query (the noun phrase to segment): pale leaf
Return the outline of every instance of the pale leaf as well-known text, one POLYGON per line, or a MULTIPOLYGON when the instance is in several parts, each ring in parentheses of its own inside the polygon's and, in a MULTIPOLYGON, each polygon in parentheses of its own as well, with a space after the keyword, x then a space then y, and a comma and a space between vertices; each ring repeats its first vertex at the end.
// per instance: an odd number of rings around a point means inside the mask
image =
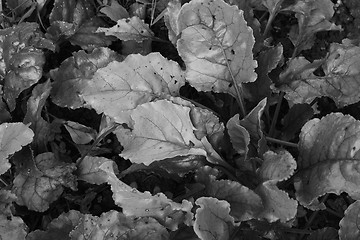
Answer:
POLYGON ((340 239, 349 240, 355 240, 359 239, 360 235, 360 230, 358 225, 359 219, 360 201, 356 201, 350 205, 346 210, 344 214, 344 216, 341 220, 339 224, 340 228, 339 231, 339 235, 340 239))
POLYGON ((360 193, 359 187, 360 181, 360 175, 358 170, 360 165, 360 140, 360 122, 348 115, 344 115, 340 113, 332 113, 320 119, 313 119, 305 124, 302 129, 300 135, 299 147, 298 172, 294 180, 297 200, 304 206, 313 209, 324 209, 324 204, 319 202, 317 198, 327 193, 333 193, 338 194, 345 192, 355 199, 360 199, 360 193))
POLYGON ((188 3, 184 4, 179 14, 178 20, 179 30, 181 37, 177 42, 177 46, 179 53, 186 65, 186 78, 193 87, 200 91, 211 91, 228 93, 236 96, 234 84, 237 84, 240 88, 242 83, 251 82, 256 80, 255 68, 257 67, 257 63, 253 59, 252 50, 254 43, 254 39, 251 28, 247 26, 243 16, 243 11, 238 9, 236 6, 231 6, 221 0, 216 0, 212 1, 208 0, 195 0, 188 3), (233 82, 232 75, 234 78, 235 83, 233 82))
POLYGON ((110 63, 105 67, 98 70, 93 77, 92 81, 89 81, 81 90, 81 97, 92 107, 98 112, 102 112, 111 117, 120 123, 126 123, 131 126, 132 122, 129 116, 138 105, 151 101, 156 98, 164 99, 170 96, 178 96, 180 87, 186 83, 182 71, 177 63, 166 59, 158 53, 152 53, 146 56, 138 54, 134 55, 129 55, 123 62, 114 61, 110 63))
POLYGON ((108 162, 113 165, 114 172, 117 174, 118 170, 116 165, 114 161, 103 157, 98 157, 86 156, 81 162, 78 166, 78 179, 81 180, 85 181, 92 184, 96 184, 99 185, 107 182, 107 178, 104 174, 100 167, 103 163, 108 162))
POLYGON ((0 125, 0 175, 5 173, 11 166, 8 161, 8 157, 18 151, 24 146, 32 142, 34 135, 33 131, 26 125, 22 123, 4 123, 0 125))

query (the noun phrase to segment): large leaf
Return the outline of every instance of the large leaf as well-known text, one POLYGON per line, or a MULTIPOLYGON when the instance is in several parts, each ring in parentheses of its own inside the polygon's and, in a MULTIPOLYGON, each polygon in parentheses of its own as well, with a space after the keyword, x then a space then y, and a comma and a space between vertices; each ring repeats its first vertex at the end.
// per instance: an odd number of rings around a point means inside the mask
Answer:
POLYGON ((181 204, 174 202, 166 197, 163 193, 159 193, 153 196, 149 191, 141 192, 127 185, 118 179, 114 172, 112 163, 106 162, 99 167, 103 170, 108 182, 111 186, 114 202, 123 209, 123 213, 127 216, 146 217, 152 217, 158 220, 163 225, 172 230, 176 230, 179 224, 184 223, 188 225, 192 225, 192 212, 191 214, 192 203, 184 199, 181 204))
POLYGON ((143 104, 137 107, 130 116, 134 123, 134 127, 132 131, 124 129, 116 131, 117 137, 124 147, 121 156, 128 159, 136 163, 143 163, 147 165, 157 160, 161 160, 178 156, 195 155, 202 155, 207 157, 209 161, 221 161, 220 157, 213 149, 205 137, 200 140, 194 135, 194 127, 189 116, 190 108, 178 105, 166 100, 159 100, 159 101, 143 104))
POLYGON ((22 123, 4 123, 0 125, 0 175, 5 173, 11 166, 8 161, 8 157, 18 151, 22 148, 22 146, 26 145, 32 142, 34 135, 33 131, 27 126, 22 123))
POLYGON ((287 75, 291 74, 291 82, 282 85, 279 89, 286 92, 285 98, 295 103, 310 103, 314 98, 324 96, 331 97, 337 105, 341 107, 358 102, 360 98, 360 95, 358 89, 360 85, 360 63, 359 59, 360 55, 360 47, 351 45, 350 43, 345 43, 341 44, 333 43, 330 48, 329 54, 325 59, 322 68, 325 75, 321 77, 313 75, 313 73, 320 64, 315 63, 311 63, 302 57, 293 60, 290 64, 287 75))
POLYGON ((62 194, 64 186, 76 190, 76 178, 72 173, 76 168, 75 164, 68 164, 61 162, 55 158, 54 154, 50 152, 40 154, 33 158, 31 151, 26 148, 14 157, 14 160, 17 166, 17 174, 13 182, 13 190, 17 197, 17 204, 27 206, 28 209, 43 212, 47 210, 52 202, 58 199, 58 197, 62 194))
POLYGON ((219 200, 215 198, 206 197, 202 197, 197 199, 195 203, 201 207, 196 210, 194 229, 195 232, 201 240, 207 240, 211 239, 216 240, 225 240, 229 239, 234 228, 234 226, 239 225, 235 221, 233 217, 229 215, 230 209, 230 204, 223 200, 219 200))
POLYGON ((98 112, 102 112, 111 117, 120 123, 126 123, 131 126, 132 124, 129 116, 133 110, 139 105, 150 101, 156 98, 164 99, 173 96, 178 96, 180 87, 184 85, 185 81, 182 71, 177 63, 166 59, 158 53, 152 53, 146 56, 138 54, 134 55, 130 55, 122 62, 114 61, 110 63, 105 67, 98 70, 94 75, 92 81, 87 82, 87 84, 82 86, 81 93, 81 97, 92 107, 98 112))
POLYGON ((91 84, 92 78, 97 69, 104 67, 110 62, 114 60, 120 61, 121 57, 113 51, 107 48, 98 48, 87 54, 85 51, 80 51, 72 54, 73 56, 63 61, 60 67, 50 71, 50 75, 54 81, 52 90, 51 91, 51 98, 54 103, 62 107, 76 108, 83 107, 85 103, 80 94, 85 87, 91 84))
POLYGON ((178 17, 178 30, 181 34, 181 38, 177 41, 177 46, 179 53, 186 65, 186 78, 198 91, 212 91, 229 93, 236 97, 234 83, 240 88, 242 83, 255 81, 256 77, 255 69, 258 64, 253 59, 252 50, 254 43, 254 39, 251 28, 247 26, 243 16, 243 11, 238 9, 236 6, 231 6, 221 0, 195 0, 183 5, 178 17))
POLYGON ((295 179, 296 196, 300 203, 305 206, 312 209, 324 209, 324 204, 319 202, 317 198, 327 193, 333 193, 338 194, 345 192, 355 199, 360 199, 360 193, 359 187, 360 181, 360 175, 358 170, 360 165, 359 141, 360 133, 360 122, 348 115, 344 115, 340 113, 332 113, 320 119, 314 119, 306 123, 301 130, 299 146, 298 172, 295 179))
POLYGON ((0 30, 0 47, 2 57, 0 61, 1 66, 0 73, 0 77, 5 78, 4 89, 4 94, 3 96, 12 112, 15 109, 16 99, 21 92, 39 81, 43 73, 43 66, 45 62, 45 58, 42 49, 43 48, 54 50, 54 45, 49 40, 42 38, 43 35, 36 23, 22 23, 10 28, 0 30))

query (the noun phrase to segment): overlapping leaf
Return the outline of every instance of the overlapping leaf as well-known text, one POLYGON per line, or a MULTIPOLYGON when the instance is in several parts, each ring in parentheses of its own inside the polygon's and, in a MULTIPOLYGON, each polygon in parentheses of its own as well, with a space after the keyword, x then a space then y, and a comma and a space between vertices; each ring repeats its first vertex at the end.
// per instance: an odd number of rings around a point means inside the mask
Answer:
POLYGON ((360 157, 359 152, 360 144, 359 140, 360 132, 360 122, 348 115, 344 115, 340 113, 332 113, 320 119, 314 119, 306 123, 301 131, 300 137, 299 148, 298 173, 295 180, 296 196, 300 203, 305 206, 312 209, 322 209, 325 207, 323 203, 320 204, 317 198, 327 193, 333 193, 338 194, 345 192, 355 199, 360 199, 360 193, 359 189, 360 179, 359 169, 360 157))
POLYGON ((290 83, 280 86, 279 89, 286 92, 286 98, 295 103, 310 103, 315 97, 327 96, 332 98, 338 106, 342 107, 359 101, 360 97, 359 91, 356 91, 360 85, 360 66, 359 62, 360 54, 360 47, 352 45, 348 43, 338 44, 335 43, 331 45, 329 55, 325 58, 324 63, 322 68, 325 74, 323 77, 316 76, 312 73, 321 65, 315 62, 311 63, 302 57, 295 59, 291 62, 288 70, 284 75, 291 76, 292 79, 290 83))
POLYGON ((73 56, 64 61, 59 68, 54 69, 49 73, 54 81, 51 93, 52 102, 62 107, 76 108, 83 107, 85 103, 80 95, 84 88, 89 85, 92 80, 92 78, 97 69, 104 67, 110 62, 116 60, 121 60, 121 57, 119 56, 113 51, 107 48, 98 48, 90 53, 86 53, 85 51, 80 51, 73 54, 73 56))
POLYGON ((113 165, 108 162, 104 162, 100 167, 104 172, 104 173, 107 178, 107 182, 111 185, 111 189, 113 193, 113 198, 116 204, 123 208, 123 212, 126 216, 147 217, 152 217, 156 219, 164 226, 172 230, 176 230, 179 224, 184 223, 188 225, 192 225, 192 212, 191 214, 192 203, 184 199, 181 204, 174 202, 166 197, 163 193, 159 193, 153 196, 149 191, 141 192, 127 185, 118 179, 115 174, 113 169, 113 165))
POLYGON ((219 240, 224 240, 229 239, 233 230, 234 230, 234 226, 238 225, 235 221, 233 217, 229 215, 230 209, 230 204, 223 200, 219 200, 215 198, 207 197, 202 197, 197 199, 195 203, 201 207, 196 210, 194 228, 195 232, 201 240, 206 240, 210 239, 219 240))
POLYGON ((0 125, 0 175, 5 173, 11 166, 8 161, 8 157, 18 151, 22 148, 22 146, 26 145, 32 142, 34 135, 33 131, 27 126, 22 123, 4 123, 0 125))
POLYGON ((147 165, 157 160, 161 160, 178 156, 195 155, 202 155, 207 157, 211 161, 221 161, 220 157, 214 150, 206 138, 198 139, 194 133, 195 129, 190 119, 190 108, 178 105, 166 100, 159 100, 159 101, 143 104, 137 107, 130 116, 134 123, 133 130, 120 129, 116 131, 117 137, 124 147, 121 156, 128 159, 136 163, 143 163, 147 165))
POLYGON ((256 77, 255 69, 258 64, 253 59, 252 50, 254 43, 254 39, 251 28, 247 26, 246 22, 243 17, 243 11, 238 9, 236 6, 231 6, 221 0, 194 0, 189 3, 184 4, 180 11, 177 22, 179 32, 181 36, 177 43, 177 47, 180 55, 186 64, 186 78, 194 88, 200 91, 209 91, 229 93, 236 96, 234 85, 235 83, 240 89, 242 83, 255 81, 256 77))
POLYGON ((29 150, 24 149, 23 151, 19 152, 17 157, 14 158, 17 166, 17 174, 13 183, 13 190, 17 197, 17 204, 27 206, 28 209, 43 212, 47 210, 52 202, 58 199, 58 197, 62 194, 64 186, 76 190, 76 178, 72 173, 76 168, 75 164, 67 164, 55 159, 54 153, 48 152, 40 154, 33 159, 32 154, 29 150))
POLYGON ((264 218, 271 222, 279 220, 282 222, 286 222, 294 218, 297 212, 297 201, 290 198, 287 192, 279 189, 276 184, 287 179, 292 176, 296 168, 296 162, 289 152, 285 151, 281 151, 277 153, 269 151, 264 154, 264 161, 258 172, 263 182, 256 188, 255 192, 259 194, 263 200, 264 208, 258 216, 264 218))
POLYGON ((86 102, 98 112, 102 112, 111 117, 120 123, 126 123, 130 126, 133 125, 128 115, 139 105, 153 100, 156 98, 164 99, 170 96, 178 96, 180 87, 184 85, 185 81, 182 71, 177 63, 166 59, 158 53, 152 53, 146 56, 138 54, 134 55, 129 55, 124 61, 120 62, 114 61, 110 63, 105 67, 98 70, 94 75, 92 80, 82 87, 81 96, 86 102))
POLYGON ((109 159, 102 157, 96 157, 86 156, 81 162, 78 166, 78 179, 81 180, 88 182, 92 184, 97 184, 99 185, 107 182, 107 177, 104 173, 100 168, 101 165, 106 162, 109 162, 109 164, 113 164, 113 169, 116 174, 118 173, 117 166, 116 168, 115 162, 109 159))
POLYGON ((53 50, 55 48, 51 41, 43 38, 43 35, 36 23, 22 23, 10 28, 0 30, 0 48, 2 53, 2 57, 0 61, 1 66, 0 73, 1 77, 5 79, 4 90, 4 94, 3 96, 11 111, 15 110, 16 99, 22 91, 30 87, 39 81, 43 73, 43 66, 45 62, 45 58, 42 49, 45 48, 53 50))

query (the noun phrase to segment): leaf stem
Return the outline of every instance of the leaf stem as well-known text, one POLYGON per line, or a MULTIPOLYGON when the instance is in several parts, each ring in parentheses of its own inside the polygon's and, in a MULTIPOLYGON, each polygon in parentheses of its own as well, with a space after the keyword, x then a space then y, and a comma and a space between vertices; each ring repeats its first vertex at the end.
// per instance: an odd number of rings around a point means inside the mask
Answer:
POLYGON ((3 185, 7 187, 9 185, 4 181, 6 180, 3 180, 0 176, 0 182, 3 184, 5 184, 3 185))
POLYGON ((268 135, 272 138, 275 130, 275 128, 280 111, 282 100, 285 94, 284 92, 281 92, 278 98, 278 102, 274 113, 273 119, 271 123, 271 127, 270 128, 269 133, 268 135))
POLYGON ((298 148, 298 144, 290 142, 277 139, 270 137, 265 137, 267 141, 272 142, 286 146, 297 148, 298 148))
POLYGON ((246 113, 244 101, 242 95, 242 90, 241 86, 238 85, 233 74, 231 67, 227 58, 227 56, 224 49, 222 48, 221 47, 224 56, 225 58, 226 64, 230 74, 232 81, 232 83, 235 89, 240 110, 240 117, 242 118, 246 116, 246 113))

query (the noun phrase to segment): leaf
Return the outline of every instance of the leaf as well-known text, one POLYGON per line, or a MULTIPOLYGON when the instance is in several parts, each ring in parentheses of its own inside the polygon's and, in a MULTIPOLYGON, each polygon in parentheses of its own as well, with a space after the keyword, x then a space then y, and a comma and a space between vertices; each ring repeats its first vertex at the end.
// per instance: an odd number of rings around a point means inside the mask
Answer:
POLYGON ((289 100, 295 103, 309 103, 316 97, 326 96, 332 98, 339 107, 346 106, 358 102, 360 98, 358 91, 356 90, 360 84, 359 58, 360 54, 360 47, 346 43, 340 44, 333 43, 330 48, 329 55, 324 59, 322 68, 325 75, 322 77, 315 76, 312 71, 315 71, 319 64, 312 64, 303 58, 299 58, 292 63, 291 64, 293 75, 293 81, 279 88, 286 93, 285 97, 289 100))
POLYGON ((333 193, 338 194, 345 192, 355 199, 360 199, 360 194, 358 186, 360 182, 360 176, 357 170, 359 166, 359 135, 360 123, 351 116, 338 113, 333 113, 327 115, 321 119, 312 119, 303 126, 300 135, 299 147, 298 172, 294 180, 296 192, 296 197, 301 204, 306 207, 312 209, 324 209, 324 204, 319 202, 317 198, 327 193, 333 193))
POLYGON ((182 71, 177 63, 166 59, 158 53, 152 53, 146 56, 138 54, 134 55, 130 55, 122 62, 114 61, 110 63, 105 67, 97 70, 92 80, 83 85, 78 87, 81 93, 81 97, 93 108, 99 113, 104 113, 112 118, 119 123, 126 123, 132 127, 132 122, 129 117, 132 111, 139 105, 153 100, 156 98, 161 99, 165 99, 171 96, 179 96, 179 88, 185 84, 185 80, 182 71))
POLYGON ((97 134, 95 130, 89 127, 83 125, 76 122, 68 121, 66 121, 64 125, 64 126, 69 133, 71 137, 72 140, 77 144, 86 144, 96 139, 97 134))
POLYGON ((132 240, 140 239, 159 240, 165 240, 169 239, 169 234, 166 229, 162 226, 154 219, 150 217, 137 218, 135 217, 127 217, 121 213, 113 210, 102 214, 99 218, 88 214, 81 220, 79 225, 70 233, 71 239, 79 239, 96 240, 100 239, 107 240, 117 239, 132 240))
POLYGON ((180 34, 179 25, 178 19, 181 8, 181 4, 180 0, 172 0, 168 2, 167 8, 164 17, 164 22, 168 30, 168 37, 172 44, 176 46, 176 43, 178 39, 178 35, 180 34))
POLYGON ((6 6, 10 9, 15 12, 17 16, 19 16, 25 13, 25 10, 31 6, 33 2, 32 1, 24 0, 6 0, 6 6))
POLYGON ((208 197, 202 197, 197 199, 195 203, 201 207, 196 210, 195 219, 194 230, 198 237, 202 240, 228 240, 235 226, 240 224, 235 223, 234 218, 230 216, 230 204, 225 201, 214 198, 208 197))
POLYGON ((290 198, 287 192, 279 189, 276 184, 280 181, 286 180, 293 175, 296 168, 296 162, 289 152, 284 150, 277 153, 268 150, 264 155, 264 161, 258 172, 259 177, 264 181, 254 191, 261 196, 264 206, 264 208, 258 216, 267 219, 270 223, 279 220, 284 223, 296 217, 298 202, 290 198))
POLYGON ((53 153, 48 152, 37 155, 34 160, 31 152, 22 150, 15 159, 16 164, 18 167, 16 176, 13 182, 13 190, 17 197, 16 203, 26 207, 31 210, 42 212, 46 211, 49 207, 50 203, 54 202, 62 194, 64 186, 69 187, 75 191, 76 189, 76 180, 75 176, 71 174, 76 168, 75 164, 67 164, 56 160, 53 153))
POLYGON ((52 220, 47 226, 45 231, 40 230, 36 230, 31 232, 27 235, 26 240, 46 240, 50 239, 55 240, 69 240, 71 239, 69 235, 71 231, 75 228, 85 215, 75 210, 70 210, 69 212, 65 213, 63 213, 58 217, 52 220))
POLYGON ((4 123, 0 125, 0 175, 4 174, 11 166, 8 161, 8 157, 18 151, 24 146, 32 142, 34 135, 33 131, 26 125, 22 123, 4 123))
POLYGON ((258 67, 256 68, 256 72, 258 76, 256 81, 244 84, 244 96, 252 101, 257 102, 261 101, 264 97, 270 97, 272 80, 269 78, 268 74, 274 69, 275 69, 280 62, 283 58, 283 46, 280 44, 277 45, 259 53, 259 55, 256 59, 258 63, 258 67))
POLYGON ((285 10, 290 10, 295 12, 295 16, 298 20, 298 24, 297 29, 293 29, 290 33, 290 39, 293 43, 295 47, 297 54, 303 50, 311 48, 314 42, 315 34, 320 31, 341 30, 341 27, 337 26, 330 21, 334 14, 334 5, 331 0, 298 0, 295 5, 290 6, 285 10))
POLYGON ((115 52, 107 48, 97 48, 90 53, 83 51, 73 53, 73 56, 63 61, 60 67, 50 71, 50 76, 54 81, 51 93, 52 102, 62 107, 76 108, 83 107, 85 103, 80 94, 87 85, 91 85, 92 78, 97 69, 104 67, 110 62, 114 60, 120 61, 121 57, 115 52))
POLYGON ((298 132, 300 132, 301 128, 307 121, 313 117, 314 113, 314 111, 312 107, 308 104, 296 104, 291 107, 289 111, 282 120, 283 126, 281 139, 285 141, 289 141, 294 138, 297 137, 298 132))
POLYGON ((96 184, 99 185, 107 182, 107 176, 103 174, 105 173, 100 168, 101 165, 106 162, 109 162, 109 164, 113 164, 113 167, 115 174, 118 174, 118 170, 116 165, 114 161, 103 157, 99 157, 85 156, 85 157, 78 166, 78 173, 77 175, 79 180, 82 180, 92 184, 96 184))
POLYGON ((99 168, 103 170, 108 182, 111 186, 115 203, 123 209, 123 213, 127 216, 144 217, 152 217, 159 221, 164 226, 173 231, 177 229, 179 224, 184 223, 188 225, 192 225, 192 212, 191 214, 192 204, 188 201, 183 199, 181 204, 174 202, 166 197, 163 193, 159 193, 153 196, 150 192, 140 192, 135 188, 130 187, 118 179, 115 174, 112 166, 114 166, 108 162, 104 162, 99 168))
POLYGON ((134 40, 137 42, 141 42, 148 39, 153 37, 154 33, 149 28, 148 24, 145 24, 143 20, 136 16, 132 16, 134 17, 123 19, 121 19, 117 20, 117 24, 114 26, 110 28, 98 28, 96 32, 101 32, 105 33, 106 36, 111 35, 109 36, 114 36, 121 40, 125 41, 134 40))
POLYGON ((178 156, 197 155, 205 156, 211 161, 221 161, 221 159, 212 148, 205 138, 198 140, 194 134, 194 127, 189 117, 190 108, 174 104, 166 100, 160 100, 155 102, 147 103, 141 105, 136 108, 131 115, 131 118, 134 122, 134 127, 132 131, 120 130, 115 132, 120 142, 125 147, 120 155, 124 158, 129 159, 133 162, 138 163, 143 163, 147 165, 155 161, 178 156))
POLYGON ((12 216, 12 213, 11 208, 13 208, 13 204, 12 204, 16 199, 16 195, 12 193, 8 190, 2 189, 0 191, 0 215, 3 215, 7 217, 10 216, 12 216))
POLYGON ((179 14, 178 20, 179 30, 181 37, 177 42, 177 48, 179 53, 186 65, 186 78, 193 87, 200 91, 211 91, 229 93, 236 97, 234 85, 236 83, 240 89, 242 83, 251 82, 255 81, 256 77, 254 70, 257 66, 257 62, 253 60, 252 49, 254 43, 254 39, 251 28, 247 26, 246 22, 243 17, 243 11, 234 6, 230 6, 221 0, 195 0, 188 3, 184 4, 179 14), (233 75, 235 83, 231 80, 233 75))
POLYGON ((30 128, 34 131, 35 135, 32 146, 38 152, 45 152, 47 148, 47 145, 50 139, 50 124, 43 119, 41 115, 43 109, 46 103, 47 98, 49 97, 51 88, 51 84, 50 79, 44 83, 36 86, 35 87, 32 92, 32 96, 28 99, 27 104, 27 109, 26 114, 23 121, 25 124, 30 123, 30 128))
POLYGON ((360 201, 356 201, 350 205, 346 210, 344 214, 344 216, 341 220, 339 224, 340 227, 339 232, 340 239, 352 240, 359 239, 360 233, 358 226, 359 217, 360 201))
POLYGON ((265 137, 262 131, 262 124, 261 117, 267 103, 267 99, 265 98, 258 103, 256 107, 252 109, 250 113, 249 113, 241 120, 240 121, 240 125, 245 128, 248 132, 250 136, 250 143, 249 148, 251 148, 252 152, 252 154, 257 153, 261 155, 265 152, 267 148, 266 141, 265 137))
POLYGON ((10 218, 8 218, 4 215, 0 214, 0 239, 16 239, 20 240, 25 239, 28 230, 26 225, 23 221, 22 218, 13 216, 10 218))
POLYGON ((100 9, 100 12, 104 14, 108 17, 113 21, 116 22, 120 19, 129 17, 129 15, 125 8, 119 4, 116 0, 111 0, 110 2, 110 6, 105 6, 100 9))
POLYGON ((242 126, 240 125, 239 114, 237 114, 228 120, 227 125, 228 133, 230 137, 230 140, 235 151, 239 154, 243 160, 246 160, 248 151, 248 146, 250 142, 250 135, 246 129, 242 126))
POLYGON ((0 71, 0 77, 5 78, 4 89, 3 88, 4 94, 3 96, 11 111, 15 110, 16 99, 22 91, 30 87, 39 81, 42 76, 45 59, 42 49, 43 47, 54 51, 54 45, 49 40, 42 38, 43 35, 36 23, 21 23, 13 27, 0 30, 0 48, 2 52, 2 58, 0 61, 2 67, 0 71))
POLYGON ((49 17, 50 22, 50 26, 47 30, 46 37, 56 42, 61 43, 64 38, 70 41, 74 45, 78 45, 87 50, 93 50, 97 47, 104 47, 109 46, 112 42, 112 38, 107 37, 102 33, 96 33, 97 28, 105 25, 105 22, 100 18, 95 16, 95 10, 91 1, 83 0, 71 1, 73 0, 55 0, 54 5, 49 17))

